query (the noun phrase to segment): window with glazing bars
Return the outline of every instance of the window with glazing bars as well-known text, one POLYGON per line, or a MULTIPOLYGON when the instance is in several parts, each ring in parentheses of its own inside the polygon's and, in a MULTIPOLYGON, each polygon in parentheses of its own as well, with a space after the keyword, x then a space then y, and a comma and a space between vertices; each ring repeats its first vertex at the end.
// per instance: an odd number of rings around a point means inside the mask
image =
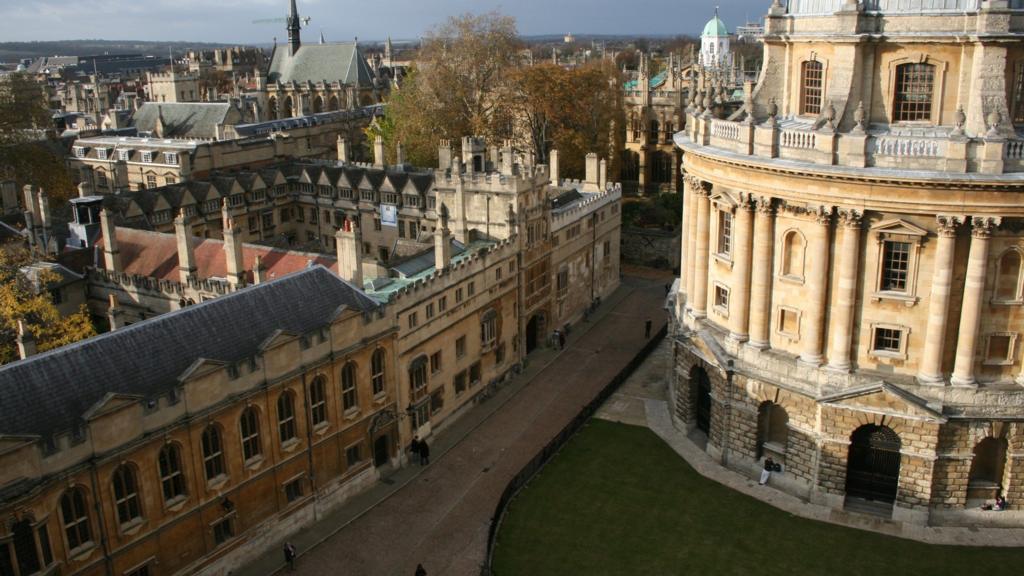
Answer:
POLYGON ((922 63, 913 63, 896 66, 896 87, 894 105, 894 121, 927 121, 931 119, 932 103, 934 88, 934 66, 922 63))
POLYGON ((907 290, 907 283, 909 267, 911 244, 907 242, 891 241, 885 241, 883 248, 883 264, 881 289, 887 291, 897 291, 902 292, 907 290))
POLYGON ((899 352, 901 348, 902 331, 897 329, 887 328, 875 328, 875 337, 874 350, 878 351, 893 352, 899 352))
POLYGON ((807 61, 802 64, 801 77, 801 114, 819 114, 821 111, 823 86, 823 63, 815 61, 807 61))

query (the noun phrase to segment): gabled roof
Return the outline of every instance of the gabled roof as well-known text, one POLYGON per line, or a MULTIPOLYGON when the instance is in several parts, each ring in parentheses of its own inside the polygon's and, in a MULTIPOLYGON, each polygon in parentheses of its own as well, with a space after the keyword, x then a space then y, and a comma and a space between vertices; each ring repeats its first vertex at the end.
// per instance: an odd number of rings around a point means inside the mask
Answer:
POLYGON ((378 307, 373 300, 325 268, 316 266, 274 281, 265 283, 43 353, 0 367, 0 434, 49 436, 81 427, 86 412, 112 394, 154 399, 166 395, 179 385, 179 379, 199 358, 234 363, 256 355, 265 340, 279 330, 297 334, 305 334, 329 324, 341 306, 366 312, 378 307))
POLYGON ((337 43, 339 44, 302 45, 295 55, 290 55, 287 46, 275 47, 268 73, 268 81, 285 83, 294 82, 303 83, 307 82, 318 83, 323 81, 335 82, 362 87, 371 87, 373 83, 373 74, 356 43, 337 43))
POLYGON ((213 139, 217 138, 217 125, 233 125, 241 122, 241 117, 237 109, 227 103, 164 103, 146 102, 133 114, 132 124, 139 132, 155 132, 158 118, 162 117, 163 129, 162 138, 190 138, 213 139))

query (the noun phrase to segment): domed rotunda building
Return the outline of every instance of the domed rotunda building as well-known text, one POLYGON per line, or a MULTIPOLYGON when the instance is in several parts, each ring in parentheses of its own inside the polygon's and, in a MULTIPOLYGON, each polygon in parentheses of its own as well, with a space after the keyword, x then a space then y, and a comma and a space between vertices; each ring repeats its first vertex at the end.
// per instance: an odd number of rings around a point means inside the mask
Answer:
POLYGON ((1024 0, 776 0, 765 19, 764 65, 741 110, 726 117, 709 93, 697 93, 687 111, 686 129, 673 137, 683 153, 685 179, 682 263, 673 316, 675 356, 672 387, 675 423, 706 444, 706 451, 724 465, 753 474, 767 455, 783 467, 770 483, 819 505, 889 516, 895 522, 918 525, 1021 525, 1024 520, 1024 340, 1024 94, 1024 0), (1011 508, 999 515, 979 510, 1001 493, 1011 508))

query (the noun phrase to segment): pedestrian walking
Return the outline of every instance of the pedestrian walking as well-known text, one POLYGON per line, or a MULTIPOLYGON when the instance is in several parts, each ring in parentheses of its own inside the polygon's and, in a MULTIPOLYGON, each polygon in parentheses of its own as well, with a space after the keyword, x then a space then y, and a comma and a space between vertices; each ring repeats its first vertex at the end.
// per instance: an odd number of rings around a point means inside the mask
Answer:
POLYGON ((423 564, 418 564, 415 572, 415 576, 427 576, 427 573, 425 569, 422 565, 423 564))
POLYGON ((286 562, 288 566, 290 571, 295 571, 296 548, 291 542, 286 542, 283 549, 286 562))
POLYGON ((558 332, 559 348, 561 350, 563 350, 565 346, 566 341, 566 337, 564 333, 560 331, 558 332))
POLYGON ((652 321, 650 318, 647 318, 645 322, 645 339, 649 339, 651 337, 652 321))
POLYGON ((412 455, 412 459, 415 461, 420 456, 420 452, 422 444, 417 434, 413 439, 410 446, 410 451, 412 455))
POLYGON ((419 445, 420 465, 429 465, 429 456, 430 452, 428 444, 425 440, 420 440, 419 445))

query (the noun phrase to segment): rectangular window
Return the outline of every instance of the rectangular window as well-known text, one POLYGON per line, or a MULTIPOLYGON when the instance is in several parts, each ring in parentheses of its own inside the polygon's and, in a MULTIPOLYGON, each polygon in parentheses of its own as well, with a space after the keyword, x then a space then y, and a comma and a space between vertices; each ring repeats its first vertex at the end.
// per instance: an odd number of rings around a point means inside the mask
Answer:
POLYGON ((1013 363, 1015 334, 1008 333, 989 334, 987 348, 985 356, 985 364, 994 365, 1012 365, 1013 363))
POLYGON ((455 296, 455 302, 457 303, 461 303, 463 299, 463 290, 461 287, 456 289, 455 296))
POLYGON ((715 285, 714 304, 721 312, 728 314, 729 298, 729 289, 720 285, 715 285))
POLYGON ((298 207, 295 212, 296 220, 297 222, 304 223, 305 221, 305 211, 302 207, 298 207))
POLYGON ((467 294, 471 297, 475 295, 475 283, 472 281, 470 281, 467 286, 467 294))
POLYGON ((382 230, 382 226, 380 218, 374 218, 374 231, 380 231, 382 230))
POLYGON ((465 391, 467 384, 467 371, 463 370, 456 375, 453 381, 453 386, 456 396, 460 395, 465 391))
POLYGON ((233 517, 229 517, 221 520, 213 525, 213 532, 215 544, 218 545, 222 544, 232 538, 234 534, 233 527, 233 517))
POLYGON ((1012 88, 1012 100, 1013 104, 1012 113, 1012 123, 1017 124, 1024 123, 1024 61, 1018 61, 1014 68, 1014 74, 1012 88))
POLYGON ((823 87, 823 63, 811 60, 803 63, 801 67, 801 114, 810 115, 818 115, 821 111, 823 87))
POLYGON ((557 296, 560 298, 567 296, 568 286, 569 271, 567 267, 560 270, 559 271, 556 277, 556 282, 557 296))
POLYGON ((291 217, 291 208, 282 208, 280 212, 280 219, 282 223, 290 222, 291 217))
POLYGON ((883 245, 883 261, 881 287, 883 291, 906 292, 910 258, 911 244, 907 242, 894 241, 886 240, 883 245))
POLYGON ((362 458, 360 447, 360 444, 356 444, 347 448, 345 452, 346 454, 346 462, 348 467, 352 467, 357 465, 361 462, 362 458))
POLYGON ((792 338, 797 338, 799 334, 799 312, 793 309, 787 308, 780 308, 779 314, 778 327, 779 332, 792 338))
POLYGON ((442 365, 442 351, 437 351, 430 356, 430 365, 431 373, 435 373, 440 372, 442 365))
POLYGON ((253 232, 258 230, 258 222, 256 216, 249 216, 247 220, 249 231, 253 232))
POLYGON ((731 255, 732 214, 727 211, 719 211, 718 224, 718 248, 717 252, 721 255, 727 256, 731 255))
POLYGON ((274 215, 273 211, 267 211, 261 214, 262 225, 263 229, 270 229, 274 227, 274 215))
POLYGON ((153 160, 153 152, 149 151, 143 151, 141 154, 141 158, 142 162, 147 163, 151 163, 153 160))
POLYGON ((157 187, 157 181, 155 175, 146 175, 146 187, 151 189, 157 187))
POLYGON ((418 324, 417 312, 412 312, 408 314, 408 328, 415 328, 418 324))
POLYGON ((311 224, 315 224, 319 223, 319 211, 315 208, 309 208, 309 219, 311 224))
POLYGON ((901 343, 903 334, 902 330, 891 328, 879 327, 874 330, 874 340, 873 351, 878 352, 901 353, 901 343))
POLYGON ((444 399, 444 393, 443 389, 438 389, 431 394, 430 400, 431 410, 431 414, 435 414, 439 412, 443 409, 444 399))
POLYGON ((438 301, 438 311, 443 313, 446 310, 447 304, 446 296, 441 296, 438 301))
POLYGON ((896 82, 894 102, 894 121, 929 121, 931 117, 932 100, 934 89, 934 78, 935 66, 924 63, 909 63, 896 66, 896 82))
POLYGON ((425 315, 428 320, 434 318, 434 303, 432 302, 425 305, 425 315))
POLYGON ((401 220, 399 220, 397 224, 398 233, 398 237, 400 238, 404 238, 406 237, 405 230, 405 221, 401 220))
POLYGON ((502 278, 502 270, 500 267, 495 270, 495 278, 496 282, 500 282, 502 278))
POLYGON ((303 496, 303 482, 302 478, 300 478, 287 483, 284 487, 287 502, 291 503, 299 499, 303 496))
POLYGON ((466 336, 461 336, 456 340, 455 347, 456 357, 460 358, 466 355, 466 336))
POLYGON ((477 362, 470 366, 469 374, 470 386, 474 386, 478 385, 481 381, 482 374, 481 363, 477 362))
POLYGON ((171 153, 167 152, 169 153, 164 153, 164 163, 167 164, 178 165, 178 153, 171 153))

